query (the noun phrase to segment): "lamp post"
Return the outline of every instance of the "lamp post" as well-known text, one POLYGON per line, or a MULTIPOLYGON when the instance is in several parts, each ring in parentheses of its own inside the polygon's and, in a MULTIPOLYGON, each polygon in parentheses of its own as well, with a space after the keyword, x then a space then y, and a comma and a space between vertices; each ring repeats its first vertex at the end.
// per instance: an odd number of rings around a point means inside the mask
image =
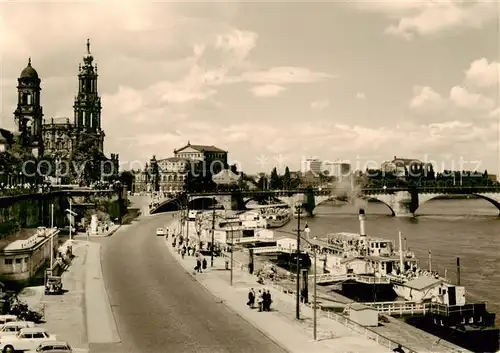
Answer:
POLYGON ((211 248, 210 252, 211 256, 211 266, 213 269, 214 263, 214 241, 215 223, 215 205, 216 199, 214 195, 213 199, 212 206, 213 213, 212 211, 212 225, 211 244, 211 248))
MULTIPOLYGON (((314 340, 317 340, 317 256, 316 251, 317 250, 313 249, 313 257, 314 265, 313 270, 314 274, 313 281, 313 296, 314 294, 313 303, 313 336, 314 340)), ((303 230, 309 237, 310 229, 307 224, 303 230)), ((285 231, 277 231, 281 233, 286 233, 294 235, 294 233, 285 231)), ((305 241, 312 247, 310 241, 307 239, 302 239, 305 241)), ((298 230, 300 231, 300 227, 298 230)))
POLYGON ((300 221, 301 217, 300 210, 301 204, 297 205, 296 206, 298 212, 297 225, 297 238, 296 257, 297 255, 296 264, 296 272, 297 270, 296 277, 296 319, 300 321, 300 240, 301 236, 300 221))

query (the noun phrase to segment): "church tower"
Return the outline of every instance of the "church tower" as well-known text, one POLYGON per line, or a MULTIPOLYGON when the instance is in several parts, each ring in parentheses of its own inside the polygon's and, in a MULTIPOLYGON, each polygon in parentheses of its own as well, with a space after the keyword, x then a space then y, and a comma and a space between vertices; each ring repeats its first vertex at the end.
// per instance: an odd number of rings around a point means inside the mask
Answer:
POLYGON ((74 125, 77 134, 85 133, 92 135, 95 139, 99 150, 103 152, 104 133, 101 129, 101 99, 98 94, 97 85, 97 65, 93 64, 93 57, 90 50, 90 40, 87 38, 87 52, 83 59, 83 65, 80 63, 78 76, 79 86, 78 93, 75 98, 74 107, 74 125))
POLYGON ((43 112, 41 105, 40 98, 41 87, 40 86, 41 81, 36 70, 31 65, 31 58, 29 58, 27 67, 23 69, 18 80, 18 102, 17 107, 14 113, 15 120, 20 134, 20 143, 25 147, 30 149, 35 157, 42 156, 43 152, 42 126, 43 112))

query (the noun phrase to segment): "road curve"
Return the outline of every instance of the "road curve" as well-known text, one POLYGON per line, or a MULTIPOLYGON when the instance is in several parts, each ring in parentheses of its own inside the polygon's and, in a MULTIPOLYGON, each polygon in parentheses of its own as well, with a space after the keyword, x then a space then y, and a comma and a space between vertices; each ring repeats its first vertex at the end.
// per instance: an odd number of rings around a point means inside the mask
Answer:
POLYGON ((148 218, 122 229, 106 241, 102 251, 102 266, 105 283, 122 342, 120 352, 141 353, 151 352, 208 353, 281 353, 285 352, 265 336, 225 306, 220 303, 186 272, 165 248, 165 238, 155 236, 156 228, 162 227, 173 219, 169 213, 148 218))

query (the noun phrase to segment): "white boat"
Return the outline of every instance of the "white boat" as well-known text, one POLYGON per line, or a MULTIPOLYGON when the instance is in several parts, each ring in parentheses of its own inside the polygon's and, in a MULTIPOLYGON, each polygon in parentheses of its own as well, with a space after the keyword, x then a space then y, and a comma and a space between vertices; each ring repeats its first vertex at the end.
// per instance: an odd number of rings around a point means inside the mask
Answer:
POLYGON ((266 207, 259 208, 260 212, 260 216, 263 220, 266 228, 277 228, 282 227, 288 223, 292 219, 292 215, 290 207, 286 204, 276 204, 278 205, 273 205, 266 207))
POLYGON ((328 240, 311 240, 312 247, 323 256, 325 263, 325 269, 334 274, 353 274, 365 278, 372 277, 374 283, 391 283, 394 291, 398 296, 413 302, 432 301, 436 303, 447 305, 465 305, 465 288, 451 284, 445 279, 418 266, 418 261, 413 253, 402 248, 401 235, 399 241, 399 250, 395 251, 395 246, 392 240, 367 236, 365 229, 365 219, 364 210, 360 210, 359 218, 360 222, 360 234, 343 232, 328 234, 328 240))

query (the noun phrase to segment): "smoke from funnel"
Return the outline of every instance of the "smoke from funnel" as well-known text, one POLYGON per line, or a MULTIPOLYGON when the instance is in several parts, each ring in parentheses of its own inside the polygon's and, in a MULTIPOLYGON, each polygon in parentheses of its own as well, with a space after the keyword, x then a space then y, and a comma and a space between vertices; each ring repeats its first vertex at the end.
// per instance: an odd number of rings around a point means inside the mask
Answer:
POLYGON ((362 208, 360 208, 359 211, 360 233, 360 236, 366 236, 366 221, 365 210, 362 208))

